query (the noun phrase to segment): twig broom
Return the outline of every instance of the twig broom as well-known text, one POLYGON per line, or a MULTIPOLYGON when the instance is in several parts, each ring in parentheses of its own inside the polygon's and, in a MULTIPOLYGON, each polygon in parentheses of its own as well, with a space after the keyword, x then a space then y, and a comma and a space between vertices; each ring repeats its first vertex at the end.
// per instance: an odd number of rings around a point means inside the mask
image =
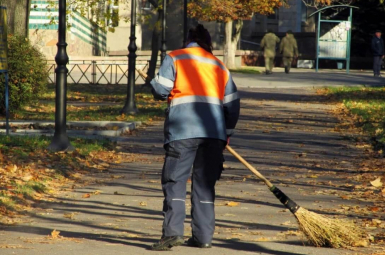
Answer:
POLYGON ((323 246, 324 247, 341 248, 351 246, 359 246, 362 240, 367 236, 362 229, 354 225, 354 223, 346 220, 341 220, 323 216, 307 210, 301 207, 284 194, 281 190, 276 187, 236 152, 227 144, 226 149, 233 155, 252 172, 267 185, 271 192, 279 199, 281 203, 293 213, 297 220, 299 225, 299 228, 313 245, 319 247, 323 246))

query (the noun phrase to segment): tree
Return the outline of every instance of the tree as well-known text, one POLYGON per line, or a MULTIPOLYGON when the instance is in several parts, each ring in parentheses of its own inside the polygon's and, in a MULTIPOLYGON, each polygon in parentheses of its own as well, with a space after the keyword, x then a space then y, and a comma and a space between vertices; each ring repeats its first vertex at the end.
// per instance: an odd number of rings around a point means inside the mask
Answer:
POLYGON ((239 41, 241 32, 243 25, 243 20, 251 19, 254 14, 257 13, 264 15, 268 15, 274 13, 276 9, 286 4, 286 0, 196 0, 189 3, 188 10, 190 16, 199 20, 223 22, 225 23, 225 34, 224 57, 224 63, 230 69, 235 68, 235 57, 236 47, 239 41))
POLYGON ((305 5, 309 7, 319 8, 322 7, 329 5, 342 4, 347 5, 345 4, 350 4, 354 1, 352 0, 302 0, 305 5))
POLYGON ((15 35, 21 36, 28 37, 29 14, 30 12, 30 0, 0 0, 0 6, 4 6, 7 7, 8 33, 15 35))
MULTIPOLYGON (((98 28, 104 31, 114 32, 115 31, 114 27, 118 24, 120 20, 127 22, 129 21, 129 17, 123 15, 119 15, 118 7, 120 2, 125 4, 125 8, 128 9, 130 0, 66 0, 67 8, 67 16, 73 16, 75 12, 87 19, 92 23, 98 28)), ((48 4, 45 8, 49 11, 52 9, 58 9, 58 0, 47 0, 48 4)), ((52 15, 51 20, 51 24, 54 24, 56 22, 54 17, 52 15)), ((66 24, 70 27, 71 25, 70 23, 66 24)))
POLYGON ((363 4, 367 3, 370 5, 374 3, 376 3, 380 5, 384 4, 385 0, 302 0, 302 1, 306 6, 311 7, 318 8, 323 7, 329 5, 342 5, 359 4, 363 4))
MULTIPOLYGON (((159 42, 162 29, 161 20, 162 22, 163 14, 162 7, 160 1, 161 0, 149 0, 150 4, 154 7, 157 13, 157 19, 154 25, 153 24, 153 29, 151 45, 151 57, 149 65, 149 68, 147 72, 148 77, 155 77, 156 67, 158 59, 160 47, 160 42, 159 42)), ((149 81, 150 80, 146 81, 146 85, 149 85, 149 81)))

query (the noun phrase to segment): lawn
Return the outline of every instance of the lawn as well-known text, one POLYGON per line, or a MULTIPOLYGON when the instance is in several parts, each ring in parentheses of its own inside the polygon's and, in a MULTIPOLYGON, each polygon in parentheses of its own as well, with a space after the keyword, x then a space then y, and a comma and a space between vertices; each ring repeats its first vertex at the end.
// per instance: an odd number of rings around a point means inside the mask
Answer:
POLYGON ((365 132, 370 136, 375 143, 375 145, 382 149, 385 145, 385 88, 350 87, 341 87, 337 88, 329 88, 324 91, 331 99, 342 103, 355 117, 356 126, 362 127, 365 132))
POLYGON ((234 69, 230 69, 230 72, 233 73, 251 74, 261 74, 262 72, 256 67, 239 67, 241 68, 234 69))
MULTIPOLYGON (((127 86, 123 85, 112 85, 68 84, 67 100, 68 104, 67 109, 67 121, 74 121, 82 120, 91 121, 141 121, 145 122, 163 118, 166 106, 165 102, 154 100, 149 88, 142 88, 135 94, 136 104, 139 111, 137 115, 120 115, 119 111, 123 108, 126 97, 127 86)), ((54 85, 49 85, 47 93, 41 96, 39 102, 35 103, 20 110, 12 114, 11 120, 54 120, 55 112, 55 89, 54 85)))
POLYGON ((56 153, 46 150, 52 138, 45 137, 11 136, 0 135, 0 224, 13 224, 12 217, 23 211, 29 210, 33 203, 43 200, 51 199, 57 193, 70 188, 76 180, 80 180, 81 176, 86 173, 105 170, 112 164, 119 163, 130 158, 113 151, 114 147, 113 143, 101 140, 71 139, 71 143, 75 146, 76 150, 72 152, 64 153, 56 153))

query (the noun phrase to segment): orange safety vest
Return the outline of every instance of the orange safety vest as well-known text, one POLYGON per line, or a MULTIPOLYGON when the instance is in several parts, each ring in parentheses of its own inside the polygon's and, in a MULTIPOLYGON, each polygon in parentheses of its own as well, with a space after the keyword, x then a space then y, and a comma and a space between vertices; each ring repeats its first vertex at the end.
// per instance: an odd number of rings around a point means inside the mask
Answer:
POLYGON ((210 53, 200 47, 192 47, 188 48, 177 50, 170 53, 169 55, 174 61, 176 76, 175 78, 174 87, 169 95, 168 102, 172 104, 172 102, 178 100, 179 102, 183 102, 183 97, 190 101, 195 95, 195 100, 201 101, 205 101, 205 97, 210 98, 211 101, 215 101, 216 98, 221 104, 224 98, 226 84, 229 78, 229 73, 224 64, 210 53))

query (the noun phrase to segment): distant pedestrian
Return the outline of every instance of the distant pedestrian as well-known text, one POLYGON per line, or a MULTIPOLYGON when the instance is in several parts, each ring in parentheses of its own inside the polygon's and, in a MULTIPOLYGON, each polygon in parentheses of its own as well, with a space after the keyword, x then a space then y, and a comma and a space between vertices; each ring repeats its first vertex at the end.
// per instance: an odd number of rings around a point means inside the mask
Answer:
POLYGON ((264 52, 265 66, 266 70, 266 74, 272 74, 272 70, 274 65, 274 60, 276 53, 276 44, 280 42, 280 39, 269 29, 268 31, 263 38, 260 45, 262 49, 263 47, 264 52))
POLYGON ((288 30, 285 37, 282 40, 280 46, 280 53, 282 53, 283 58, 283 62, 285 69, 285 73, 289 74, 293 60, 294 56, 296 59, 298 56, 298 49, 297 42, 291 30, 288 30))
POLYGON ((220 176, 223 169, 223 151, 233 132, 239 117, 240 103, 236 86, 233 81, 230 73, 223 63, 212 54, 212 46, 210 34, 201 24, 189 31, 186 48, 173 51, 167 55, 162 64, 158 74, 151 82, 154 98, 168 100, 168 106, 164 129, 165 142, 164 147, 166 154, 161 179, 164 196, 163 209, 164 220, 161 239, 150 248, 154 250, 165 250, 184 243, 184 223, 186 216, 186 185, 192 169, 191 206, 191 218, 192 236, 188 241, 186 245, 203 248, 210 248, 214 232, 215 222, 214 202, 215 198, 215 185, 220 176))
POLYGON ((372 40, 371 46, 373 55, 373 66, 374 76, 377 77, 381 77, 381 69, 382 61, 384 58, 385 53, 384 46, 384 42, 382 38, 381 37, 381 31, 379 30, 377 30, 372 40))

